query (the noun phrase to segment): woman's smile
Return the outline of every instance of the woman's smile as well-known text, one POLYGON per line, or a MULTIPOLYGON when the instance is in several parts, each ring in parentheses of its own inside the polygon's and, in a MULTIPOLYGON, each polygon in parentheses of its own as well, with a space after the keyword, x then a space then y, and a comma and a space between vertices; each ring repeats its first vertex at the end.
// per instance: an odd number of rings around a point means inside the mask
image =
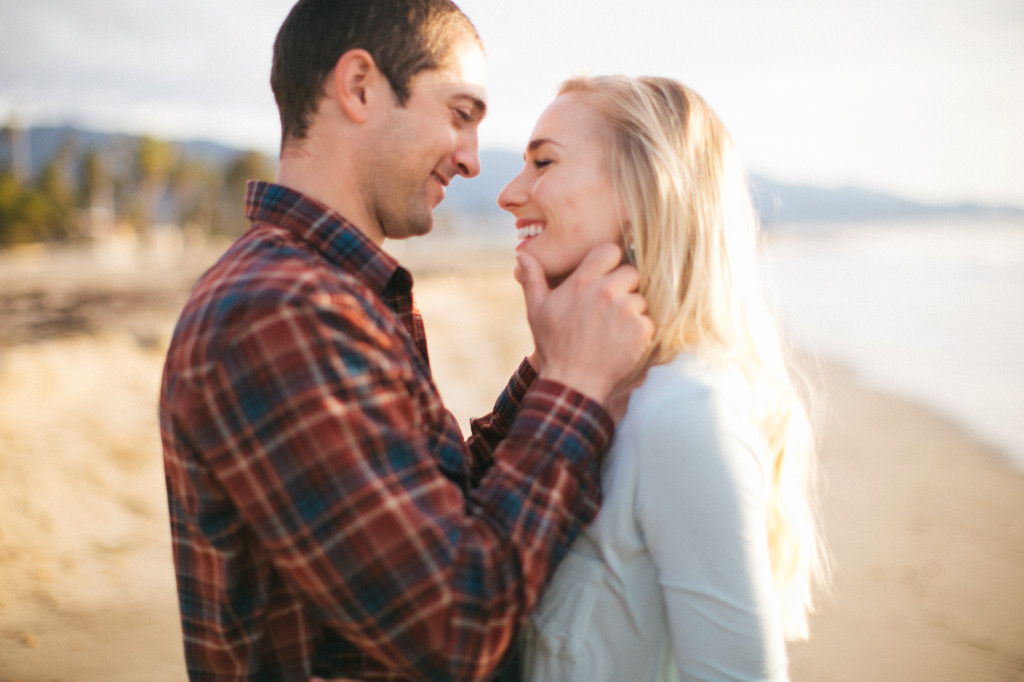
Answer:
POLYGON ((612 184, 606 143, 607 126, 588 95, 572 94, 557 98, 539 118, 524 156, 525 168, 500 192, 498 204, 516 216, 517 249, 538 259, 550 283, 560 281, 574 270, 593 247, 606 243, 623 244, 624 209, 612 184))

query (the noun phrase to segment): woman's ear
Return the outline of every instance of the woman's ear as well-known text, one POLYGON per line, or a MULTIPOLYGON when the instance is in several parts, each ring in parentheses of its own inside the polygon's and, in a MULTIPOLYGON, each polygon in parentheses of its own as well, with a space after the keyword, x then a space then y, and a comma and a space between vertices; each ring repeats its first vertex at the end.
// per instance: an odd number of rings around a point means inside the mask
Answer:
POLYGON ((364 123, 369 117, 373 89, 378 86, 383 76, 377 67, 374 58, 364 49, 353 49, 344 53, 339 59, 332 74, 333 99, 349 119, 357 123, 364 123))
POLYGON ((618 214, 618 218, 623 228, 622 227, 624 233, 632 233, 633 229, 631 222, 631 218, 629 210, 626 203, 618 193, 616 196, 616 203, 618 214))
POLYGON ((622 246, 623 250, 623 261, 635 266, 637 262, 635 246, 636 236, 632 224, 627 218, 622 218, 621 229, 623 240, 622 246))

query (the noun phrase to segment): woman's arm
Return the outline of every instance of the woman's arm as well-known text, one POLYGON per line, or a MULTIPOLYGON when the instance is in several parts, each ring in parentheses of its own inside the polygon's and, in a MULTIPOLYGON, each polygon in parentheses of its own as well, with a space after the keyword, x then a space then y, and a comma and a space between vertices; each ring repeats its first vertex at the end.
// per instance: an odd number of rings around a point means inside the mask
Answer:
POLYGON ((765 513, 768 486, 765 445, 720 389, 693 385, 650 407, 643 420, 637 506, 642 529, 657 569, 668 616, 676 662, 684 679, 788 680, 785 646, 770 570, 765 513))

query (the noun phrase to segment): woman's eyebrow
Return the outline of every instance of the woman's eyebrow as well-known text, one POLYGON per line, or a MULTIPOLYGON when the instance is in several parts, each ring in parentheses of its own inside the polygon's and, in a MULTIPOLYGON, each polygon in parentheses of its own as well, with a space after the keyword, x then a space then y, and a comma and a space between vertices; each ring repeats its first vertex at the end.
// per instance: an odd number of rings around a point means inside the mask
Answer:
POLYGON ((540 138, 532 140, 528 143, 527 150, 528 153, 533 152, 537 149, 546 144, 549 144, 555 146, 562 146, 553 140, 548 138, 540 138))

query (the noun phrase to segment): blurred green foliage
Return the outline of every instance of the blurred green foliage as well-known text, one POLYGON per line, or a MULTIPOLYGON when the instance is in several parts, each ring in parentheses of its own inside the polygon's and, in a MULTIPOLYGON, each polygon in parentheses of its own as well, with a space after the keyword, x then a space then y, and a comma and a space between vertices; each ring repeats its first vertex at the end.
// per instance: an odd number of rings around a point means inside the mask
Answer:
MULTIPOLYGON (((38 172, 30 173, 13 153, 0 169, 0 248, 29 243, 57 243, 99 238, 97 216, 103 216, 104 229, 129 230, 144 240, 154 225, 169 225, 213 235, 237 236, 249 225, 243 214, 246 179, 273 179, 275 168, 271 159, 255 151, 240 151, 218 160, 187 153, 185 145, 144 137, 121 136, 111 136, 108 146, 84 149, 71 138, 59 147, 38 172)), ((8 149, 16 148, 18 135, 28 134, 9 125, 0 130, 8 149)))

